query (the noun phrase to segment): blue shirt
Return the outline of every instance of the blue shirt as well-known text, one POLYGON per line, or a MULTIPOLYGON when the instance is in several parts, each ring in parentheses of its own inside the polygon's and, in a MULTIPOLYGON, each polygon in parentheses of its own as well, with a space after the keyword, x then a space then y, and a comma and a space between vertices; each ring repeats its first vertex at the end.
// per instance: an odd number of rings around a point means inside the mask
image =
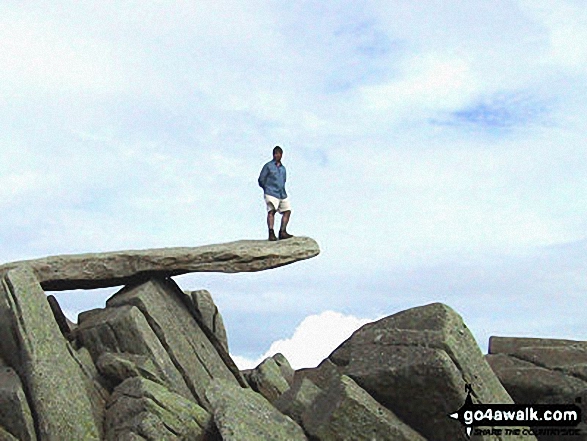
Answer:
POLYGON ((263 189, 265 194, 281 199, 285 199, 288 196, 285 190, 286 174, 286 167, 282 164, 278 166, 274 159, 263 165, 258 181, 259 186, 263 189))

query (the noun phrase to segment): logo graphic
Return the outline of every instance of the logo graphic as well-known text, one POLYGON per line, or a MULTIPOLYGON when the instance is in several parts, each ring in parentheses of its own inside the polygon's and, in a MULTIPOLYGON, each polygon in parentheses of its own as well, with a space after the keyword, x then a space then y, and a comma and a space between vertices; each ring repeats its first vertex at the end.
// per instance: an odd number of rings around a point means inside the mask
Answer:
MULTIPOLYGON (((472 388, 470 384, 466 384, 467 395, 463 406, 455 412, 447 416, 458 421, 465 427, 467 436, 469 439, 475 427, 475 434, 486 435, 502 435, 503 430, 505 435, 553 435, 557 436, 574 435, 579 435, 581 431, 575 427, 581 422, 581 408, 575 404, 475 404, 471 398, 472 388), (494 427, 507 426, 502 430, 494 427), (485 427, 485 429, 480 429, 476 427, 485 427)), ((580 397, 575 401, 580 404, 580 397)))
POLYGON ((474 405, 472 401, 471 395, 472 391, 472 387, 470 384, 466 384, 465 387, 467 394, 465 402, 458 411, 453 413, 448 416, 451 418, 457 420, 463 425, 465 426, 467 437, 470 438, 472 430, 472 424, 468 424, 464 417, 465 413, 466 412, 471 409, 474 405))

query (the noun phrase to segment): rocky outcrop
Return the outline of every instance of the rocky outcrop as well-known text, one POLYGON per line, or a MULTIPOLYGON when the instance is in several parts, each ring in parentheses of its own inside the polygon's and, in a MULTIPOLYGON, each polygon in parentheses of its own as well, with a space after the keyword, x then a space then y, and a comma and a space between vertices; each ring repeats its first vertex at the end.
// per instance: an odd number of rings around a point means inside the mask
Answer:
POLYGON ((152 277, 165 278, 191 272, 222 272, 227 273, 260 271, 282 266, 319 255, 319 246, 312 238, 302 237, 295 237, 290 239, 276 242, 261 240, 247 240, 197 247, 168 248, 71 255, 62 255, 11 263, 0 266, 0 274, 22 265, 26 265, 32 268, 43 289, 53 291, 96 288, 135 284, 152 277))
MULTIPOLYGON (((183 291, 169 276, 187 271, 254 271, 290 263, 317 253, 315 242, 304 237, 276 243, 247 241, 180 251, 128 252, 31 260, 32 268, 18 263, 3 265, 0 276, 0 440, 208 440, 408 440, 467 440, 463 426, 447 416, 464 405, 467 385, 472 385, 472 402, 504 404, 516 402, 572 403, 578 396, 587 404, 587 343, 544 339, 491 338, 489 355, 484 357, 460 316, 448 306, 437 303, 413 308, 363 326, 316 367, 294 371, 281 353, 268 358, 254 369, 240 372, 230 356, 226 328, 209 291, 183 291), (47 296, 42 287, 79 288, 112 284, 126 283, 102 308, 81 313, 76 325, 66 319, 55 297, 47 296)), ((534 436, 506 436, 485 434, 471 437, 475 440, 533 440, 534 436)))

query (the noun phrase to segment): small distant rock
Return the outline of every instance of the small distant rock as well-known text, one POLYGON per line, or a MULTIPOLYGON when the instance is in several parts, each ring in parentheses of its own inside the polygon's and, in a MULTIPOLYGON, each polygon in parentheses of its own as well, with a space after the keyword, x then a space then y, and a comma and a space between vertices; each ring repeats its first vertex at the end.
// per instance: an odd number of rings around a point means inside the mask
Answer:
POLYGON ((275 356, 267 358, 256 367, 248 372, 247 379, 254 391, 258 392, 271 402, 278 398, 283 393, 290 388, 293 378, 293 370, 285 357, 281 354, 276 354, 275 356))

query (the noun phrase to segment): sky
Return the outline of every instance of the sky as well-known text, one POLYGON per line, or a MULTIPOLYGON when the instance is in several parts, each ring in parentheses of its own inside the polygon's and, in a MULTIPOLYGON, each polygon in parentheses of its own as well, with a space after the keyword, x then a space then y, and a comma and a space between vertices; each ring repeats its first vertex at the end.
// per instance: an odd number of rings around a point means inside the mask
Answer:
MULTIPOLYGON (((587 136, 587 12, 582 1, 563 0, 433 1, 181 1, 4 1, 0 5, 0 263, 59 254, 204 245, 239 239, 266 239, 265 208, 256 178, 275 145, 283 146, 292 210, 289 232, 314 238, 322 249, 318 257, 265 272, 241 274, 190 274, 174 278, 183 290, 208 289, 219 307, 227 329, 230 350, 241 367, 248 367, 281 350, 296 368, 316 365, 361 324, 414 307, 442 301, 461 315, 484 352, 490 335, 586 339, 587 237, 585 140, 587 136)), ((73 320, 83 310, 100 307, 119 288, 55 293, 62 307, 73 320)))

